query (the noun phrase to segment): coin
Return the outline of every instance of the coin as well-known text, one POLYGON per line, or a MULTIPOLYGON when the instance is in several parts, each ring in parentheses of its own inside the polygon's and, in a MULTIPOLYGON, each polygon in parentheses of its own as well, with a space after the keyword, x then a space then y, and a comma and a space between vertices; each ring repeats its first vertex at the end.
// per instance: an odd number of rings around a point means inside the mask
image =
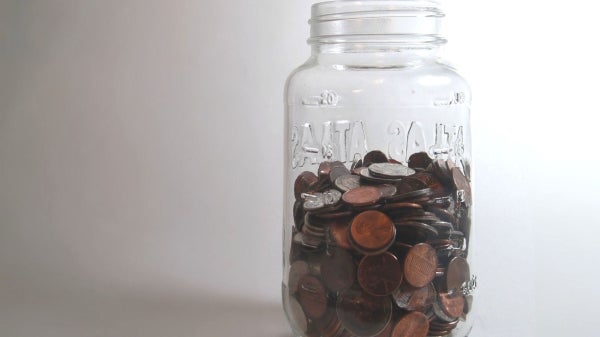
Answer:
POLYGON ((401 164, 391 163, 385 162, 383 163, 375 163, 371 164, 368 168, 371 175, 375 177, 387 178, 392 179, 396 179, 412 175, 416 173, 416 171, 408 167, 401 164))
POLYGON ((430 283, 424 287, 418 288, 413 287, 406 283, 393 292, 393 298, 398 307, 411 311, 422 311, 433 303, 436 299, 436 293, 434 285, 430 283))
POLYGON ((288 287, 290 294, 294 294, 298 291, 300 282, 303 277, 309 274, 309 266, 307 262, 303 261, 297 261, 292 263, 289 270, 288 275, 289 275, 288 280, 288 287))
POLYGON ((313 276, 307 275, 301 279, 298 291, 299 302, 304 310, 304 311, 309 318, 316 319, 320 318, 325 314, 327 307, 327 298, 325 288, 319 279, 313 276))
POLYGON ((396 194, 397 190, 397 189, 394 185, 384 184, 383 185, 379 185, 378 188, 381 190, 383 199, 388 199, 392 197, 396 194))
POLYGON ((463 191, 464 195, 464 201, 467 205, 471 205, 472 201, 471 192, 471 188, 469 183, 466 177, 462 173, 458 167, 453 167, 451 171, 453 183, 457 191, 463 191))
POLYGON ((348 238, 348 233, 349 221, 344 219, 342 220, 333 222, 330 226, 329 231, 330 229, 331 236, 335 242, 338 247, 349 250, 353 249, 348 238))
POLYGON ((435 249, 425 243, 421 243, 414 246, 410 249, 404 262, 404 272, 405 280, 414 287, 423 287, 433 280, 437 267, 437 255, 435 249))
POLYGON ((389 178, 379 177, 373 176, 370 172, 369 168, 365 167, 360 168, 356 170, 360 176, 361 180, 364 180, 365 182, 376 183, 385 183, 396 184, 400 183, 403 179, 404 178, 389 178))
POLYGON ((426 242, 435 238, 438 236, 438 232, 433 227, 428 225, 421 222, 403 220, 399 223, 396 219, 395 225, 397 234, 396 239, 401 242, 408 244, 413 245, 426 242))
POLYGON ((419 172, 412 175, 411 174, 410 179, 418 180, 422 182, 428 188, 432 189, 434 192, 434 196, 442 196, 447 195, 446 190, 438 178, 434 175, 428 172, 419 172))
POLYGON ((286 309, 289 318, 293 328, 298 331, 302 333, 306 333, 308 329, 308 321, 306 316, 301 306, 298 301, 293 296, 287 296, 283 298, 288 301, 286 309))
POLYGON ((353 206, 366 206, 374 204, 381 199, 382 195, 381 190, 376 187, 370 186, 362 186, 345 192, 342 196, 343 201, 353 206))
POLYGON ((341 322, 338 317, 334 309, 328 309, 326 314, 321 318, 314 321, 314 326, 315 324, 316 329, 322 337, 335 337, 340 335, 343 328, 341 322))
POLYGON ((413 169, 417 168, 421 169, 425 169, 431 164, 432 160, 426 152, 418 152, 420 153, 415 153, 410 156, 408 162, 408 166, 413 169))
POLYGON ((468 262, 464 258, 460 257, 454 257, 449 263, 447 269, 446 278, 446 282, 445 287, 448 292, 460 292, 461 287, 470 280, 470 271, 468 262))
POLYGON ((303 207, 303 203, 301 201, 297 201, 294 203, 293 212, 294 224, 295 228, 299 231, 301 231, 304 224, 304 220, 305 214, 303 207))
POLYGON ((392 332, 392 337, 426 337, 429 329, 429 321, 427 316, 421 312, 413 311, 403 316, 398 322, 395 326, 392 332))
POLYGON ((434 311, 437 317, 447 322, 452 322, 463 314, 465 302, 464 298, 462 294, 453 296, 446 293, 441 293, 438 296, 438 300, 434 304, 434 311))
POLYGON ((376 251, 387 248, 393 242, 395 235, 395 228, 393 222, 382 212, 372 210, 363 212, 354 217, 350 226, 349 238, 359 249, 363 249, 369 251, 376 251))
POLYGON ((340 176, 335 180, 334 185, 341 191, 346 192, 356 188, 360 187, 360 177, 356 175, 348 174, 350 175, 344 175, 340 176))
POLYGON ((301 199, 301 194, 308 192, 311 185, 317 182, 318 178, 313 172, 306 171, 299 174, 295 181, 294 186, 294 195, 297 201, 301 199))
POLYGON ((367 167, 374 163, 383 163, 388 162, 388 158, 387 157, 383 152, 376 150, 375 150, 368 153, 364 156, 363 162, 363 166, 367 167))
POLYGON ((355 275, 355 266, 351 255, 345 250, 341 248, 333 249, 333 253, 329 255, 324 255, 321 261, 321 276, 326 287, 331 291, 336 292, 344 290, 350 287, 354 283, 355 275))
POLYGON ((392 318, 392 303, 389 297, 378 297, 370 295, 358 289, 350 288, 339 295, 336 307, 336 311, 345 329, 356 336, 373 336, 383 331, 392 318))
POLYGON ((398 288, 402 282, 403 277, 402 272, 402 268, 396 256, 388 252, 380 254, 363 257, 358 267, 357 276, 358 274, 358 281, 363 290, 368 293, 375 296, 384 296, 392 294, 398 288))
POLYGON ((336 166, 332 168, 329 177, 331 183, 334 184, 337 178, 341 177, 339 176, 349 175, 351 174, 350 170, 348 170, 343 164, 340 166, 336 166))

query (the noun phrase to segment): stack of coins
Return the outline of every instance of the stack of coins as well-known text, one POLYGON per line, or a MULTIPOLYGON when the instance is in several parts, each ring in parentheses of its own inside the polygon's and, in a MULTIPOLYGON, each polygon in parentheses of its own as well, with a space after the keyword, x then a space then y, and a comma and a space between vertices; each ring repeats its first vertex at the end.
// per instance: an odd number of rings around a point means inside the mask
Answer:
POLYGON ((308 171, 299 174, 294 185, 295 204, 293 210, 294 223, 287 280, 289 294, 286 298, 286 310, 294 328, 305 336, 340 337, 410 337, 445 336, 451 333, 468 314, 472 301, 470 293, 473 285, 467 260, 471 221, 470 217, 471 197, 470 183, 460 167, 450 160, 432 159, 425 153, 414 153, 406 165, 387 158, 381 151, 373 151, 347 168, 342 162, 326 162, 320 165, 316 174, 308 171))

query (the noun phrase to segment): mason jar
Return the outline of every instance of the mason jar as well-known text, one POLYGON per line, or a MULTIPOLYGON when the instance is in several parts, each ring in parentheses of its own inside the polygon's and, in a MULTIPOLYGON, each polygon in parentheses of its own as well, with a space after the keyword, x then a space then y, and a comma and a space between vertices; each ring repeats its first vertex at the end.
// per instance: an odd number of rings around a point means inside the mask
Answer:
POLYGON ((472 328, 473 293, 477 281, 471 270, 471 216, 472 212, 471 173, 470 91, 466 82, 454 69, 439 59, 439 49, 446 41, 439 33, 443 13, 436 2, 404 0, 388 1, 332 1, 313 5, 309 43, 312 49, 311 57, 290 75, 285 88, 286 112, 286 150, 285 154, 283 304, 289 323, 296 336, 418 337, 433 336, 467 336, 472 328))

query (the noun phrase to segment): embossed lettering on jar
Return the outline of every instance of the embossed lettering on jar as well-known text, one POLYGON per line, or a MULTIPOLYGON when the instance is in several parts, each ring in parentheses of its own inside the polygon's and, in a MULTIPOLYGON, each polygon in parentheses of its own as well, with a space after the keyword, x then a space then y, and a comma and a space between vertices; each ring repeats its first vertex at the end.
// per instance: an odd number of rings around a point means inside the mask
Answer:
POLYGON ((471 175, 470 91, 466 82, 455 70, 439 59, 439 48, 446 42, 439 30, 444 15, 436 2, 404 0, 370 1, 333 1, 313 5, 309 43, 312 49, 311 57, 290 75, 285 89, 286 129, 285 154, 283 303, 291 328, 297 336, 324 337, 390 337, 441 336, 466 337, 472 329, 476 280, 472 263, 472 211, 474 203, 471 175))

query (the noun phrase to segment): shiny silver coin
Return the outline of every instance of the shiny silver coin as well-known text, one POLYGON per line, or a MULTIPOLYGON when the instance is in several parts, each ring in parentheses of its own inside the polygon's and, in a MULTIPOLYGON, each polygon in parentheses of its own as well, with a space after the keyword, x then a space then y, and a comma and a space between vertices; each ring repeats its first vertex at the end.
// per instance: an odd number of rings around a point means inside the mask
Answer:
POLYGON ((416 171, 404 165, 396 163, 374 163, 369 166, 369 172, 374 176, 384 178, 392 179, 396 179, 404 177, 409 176, 416 173, 416 171))

